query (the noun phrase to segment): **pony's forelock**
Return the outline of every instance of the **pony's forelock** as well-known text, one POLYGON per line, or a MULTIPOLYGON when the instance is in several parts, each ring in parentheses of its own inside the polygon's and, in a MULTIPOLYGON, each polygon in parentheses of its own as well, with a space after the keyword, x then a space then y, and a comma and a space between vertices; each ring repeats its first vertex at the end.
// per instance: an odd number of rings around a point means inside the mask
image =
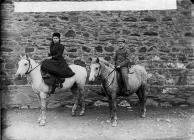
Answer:
POLYGON ((99 58, 97 57, 92 57, 94 58, 90 58, 88 59, 92 62, 90 63, 99 63, 99 58))
POLYGON ((102 57, 92 57, 94 58, 89 58, 90 62, 91 60, 91 65, 93 63, 97 63, 101 65, 104 65, 109 67, 114 68, 114 65, 109 62, 102 57))
POLYGON ((97 58, 99 59, 99 63, 102 63, 107 66, 110 67, 114 68, 114 65, 109 62, 102 57, 97 58))

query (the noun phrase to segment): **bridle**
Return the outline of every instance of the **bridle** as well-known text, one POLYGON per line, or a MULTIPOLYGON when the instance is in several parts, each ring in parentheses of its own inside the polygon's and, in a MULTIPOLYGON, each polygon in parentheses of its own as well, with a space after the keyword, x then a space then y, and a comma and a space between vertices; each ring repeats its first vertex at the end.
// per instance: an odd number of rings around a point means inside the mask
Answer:
POLYGON ((40 65, 41 65, 41 62, 35 67, 32 69, 32 65, 31 64, 30 59, 25 59, 28 61, 29 65, 28 69, 25 73, 26 75, 29 74, 40 65))
POLYGON ((100 65, 99 70, 97 76, 98 77, 100 77, 101 69, 101 65, 102 64, 98 63, 100 65))
MULTIPOLYGON (((115 68, 102 80, 104 81, 117 69, 115 68)), ((98 64, 100 65, 97 77, 100 77, 101 68, 102 68, 101 64, 99 62, 98 64)), ((114 72, 114 76, 111 82, 107 87, 107 88, 111 85, 112 85, 113 82, 115 78, 115 74, 114 72)))

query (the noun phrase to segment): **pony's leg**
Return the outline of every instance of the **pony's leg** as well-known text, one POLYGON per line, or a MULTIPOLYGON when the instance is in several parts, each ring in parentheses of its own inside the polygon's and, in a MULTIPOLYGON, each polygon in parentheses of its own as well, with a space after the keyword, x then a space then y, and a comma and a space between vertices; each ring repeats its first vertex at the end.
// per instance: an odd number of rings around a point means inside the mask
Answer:
POLYGON ((142 101, 143 99, 142 104, 142 112, 141 117, 144 117, 142 118, 146 117, 146 91, 147 85, 143 85, 142 88, 142 98, 143 96, 142 101))
MULTIPOLYGON (((41 101, 40 94, 38 92, 37 94, 39 101, 40 105, 41 105, 41 101)), ((40 123, 41 119, 41 115, 42 117, 41 112, 38 118, 37 123, 40 123)), ((42 106, 40 106, 40 107, 41 107, 42 106)))
POLYGON ((117 105, 116 96, 116 92, 112 91, 112 92, 109 98, 109 102, 111 117, 111 122, 113 127, 116 127, 117 125, 117 105))
POLYGON ((76 110, 79 102, 79 98, 80 96, 79 92, 77 88, 72 88, 71 90, 73 94, 74 98, 74 104, 72 108, 72 116, 75 116, 76 114, 76 110))
POLYGON ((112 102, 112 98, 108 98, 109 107, 110 113, 110 120, 111 124, 113 120, 113 109, 112 104, 113 106, 112 102))
POLYGON ((42 92, 40 92, 41 106, 41 115, 40 126, 44 126, 46 122, 46 97, 47 97, 46 93, 42 92))
POLYGON ((145 92, 146 94, 145 89, 146 91, 145 85, 140 85, 142 86, 138 89, 137 93, 138 99, 139 97, 140 109, 140 113, 141 113, 140 115, 143 119, 145 117, 146 111, 146 97, 145 92))
POLYGON ((112 99, 113 113, 113 117, 112 126, 115 127, 117 126, 117 103, 116 98, 114 98, 112 99))
POLYGON ((83 89, 80 89, 79 93, 80 91, 80 94, 81 98, 80 96, 81 105, 81 110, 79 115, 82 116, 85 114, 85 97, 84 90, 83 89))
POLYGON ((106 95, 108 95, 108 100, 110 112, 110 122, 111 122, 113 127, 116 127, 117 125, 117 111, 116 113, 117 109, 116 94, 117 93, 112 92, 111 95, 107 94, 106 92, 106 95))

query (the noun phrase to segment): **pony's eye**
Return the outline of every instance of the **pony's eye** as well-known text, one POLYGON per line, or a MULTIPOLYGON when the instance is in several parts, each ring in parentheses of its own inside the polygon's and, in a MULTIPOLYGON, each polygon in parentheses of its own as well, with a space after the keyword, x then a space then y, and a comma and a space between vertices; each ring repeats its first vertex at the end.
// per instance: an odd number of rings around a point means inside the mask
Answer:
POLYGON ((26 66, 27 66, 27 63, 23 64, 26 66))
POLYGON ((98 70, 98 68, 94 68, 97 70, 98 70))

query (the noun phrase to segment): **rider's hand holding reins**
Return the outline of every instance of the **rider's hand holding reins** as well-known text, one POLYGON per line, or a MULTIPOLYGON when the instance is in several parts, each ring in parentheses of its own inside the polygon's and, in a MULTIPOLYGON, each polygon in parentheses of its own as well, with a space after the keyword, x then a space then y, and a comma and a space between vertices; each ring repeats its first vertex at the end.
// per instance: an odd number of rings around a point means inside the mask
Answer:
POLYGON ((52 59, 52 56, 48 56, 44 59, 52 59))
POLYGON ((120 65, 118 65, 117 64, 116 69, 119 69, 120 67, 120 65))

